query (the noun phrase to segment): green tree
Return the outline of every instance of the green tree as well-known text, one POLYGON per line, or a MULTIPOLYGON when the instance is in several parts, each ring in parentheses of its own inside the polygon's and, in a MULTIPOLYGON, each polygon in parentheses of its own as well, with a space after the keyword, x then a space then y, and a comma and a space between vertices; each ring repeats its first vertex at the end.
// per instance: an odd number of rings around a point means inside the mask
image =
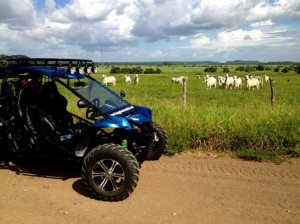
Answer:
POLYGON ((281 67, 275 67, 274 70, 274 72, 279 72, 280 68, 281 67))
POLYGON ((290 70, 286 67, 284 67, 282 70, 283 73, 286 73, 290 70))
POLYGON ((230 72, 229 68, 227 66, 223 68, 223 72, 226 73, 230 72))
POLYGON ((112 74, 116 74, 120 73, 120 67, 116 66, 112 66, 110 72, 112 74))
POLYGON ((264 66, 262 65, 258 65, 256 68, 256 70, 260 71, 264 71, 264 66))
POLYGON ((128 67, 125 67, 121 68, 121 69, 120 73, 129 74, 131 69, 128 67))
POLYGON ((159 74, 161 73, 161 69, 160 68, 156 68, 156 73, 159 74))
POLYGON ((147 68, 144 70, 144 74, 153 74, 154 73, 154 69, 152 68, 147 68))
POLYGON ((239 66, 234 70, 237 71, 245 71, 245 68, 243 66, 239 66))
POLYGON ((211 67, 206 67, 204 70, 204 72, 216 72, 218 68, 216 67, 218 66, 209 66, 211 67))

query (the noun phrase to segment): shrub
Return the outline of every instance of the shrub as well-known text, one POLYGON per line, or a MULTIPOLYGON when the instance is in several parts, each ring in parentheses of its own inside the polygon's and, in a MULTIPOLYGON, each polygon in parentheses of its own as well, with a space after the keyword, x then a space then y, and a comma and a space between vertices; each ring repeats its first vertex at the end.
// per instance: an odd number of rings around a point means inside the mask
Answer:
POLYGON ((258 65, 256 68, 256 70, 260 71, 264 71, 264 66, 262 65, 258 65))
POLYGON ((289 72, 289 69, 286 67, 284 67, 281 71, 283 72, 281 73, 285 73, 289 72))

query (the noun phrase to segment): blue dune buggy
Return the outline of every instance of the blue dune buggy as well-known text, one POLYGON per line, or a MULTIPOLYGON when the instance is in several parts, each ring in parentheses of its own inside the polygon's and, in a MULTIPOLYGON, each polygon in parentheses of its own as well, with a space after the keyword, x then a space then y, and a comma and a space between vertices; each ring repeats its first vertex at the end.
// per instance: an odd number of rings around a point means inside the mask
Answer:
POLYGON ((0 95, 0 143, 2 149, 6 148, 18 155, 31 154, 57 155, 81 162, 81 173, 83 180, 92 196, 98 199, 108 201, 119 201, 125 199, 135 190, 139 177, 139 169, 144 160, 158 160, 167 148, 167 135, 164 129, 158 124, 152 121, 152 113, 149 108, 133 105, 124 99, 126 93, 121 91, 120 96, 90 75, 97 70, 92 60, 44 58, 28 58, 24 56, 11 56, 1 60, 0 80, 2 81, 0 95))

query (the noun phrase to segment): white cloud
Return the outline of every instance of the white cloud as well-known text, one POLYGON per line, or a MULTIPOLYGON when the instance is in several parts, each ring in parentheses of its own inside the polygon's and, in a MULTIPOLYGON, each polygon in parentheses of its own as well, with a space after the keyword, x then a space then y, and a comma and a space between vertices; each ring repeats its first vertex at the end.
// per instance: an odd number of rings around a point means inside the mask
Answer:
POLYGON ((17 1, 19 0, 12 0, 8 1, 2 0, 0 2, 0 23, 4 23, 8 25, 11 29, 23 29, 28 27, 32 25, 35 18, 35 10, 31 0, 17 1))
POLYGON ((300 18, 300 2, 297 0, 282 0, 268 1, 264 0, 266 1, 258 1, 258 3, 253 7, 249 9, 249 13, 247 15, 246 19, 251 20, 262 20, 272 18, 277 19, 286 17, 293 18, 300 18))
POLYGON ((298 46, 299 49, 299 39, 292 37, 286 36, 286 30, 276 30, 264 31, 256 29, 250 30, 245 30, 239 29, 237 30, 229 31, 225 31, 217 33, 212 39, 207 36, 203 34, 193 36, 195 37, 190 42, 190 47, 195 51, 210 51, 212 55, 227 53, 233 54, 244 48, 254 47, 255 48, 260 47, 260 49, 272 47, 275 53, 275 48, 281 48, 283 49, 287 47, 298 46))
POLYGON ((196 36, 195 34, 195 39, 192 40, 192 47, 196 48, 209 45, 212 43, 212 40, 208 38, 208 37, 203 34, 197 34, 196 36))
POLYGON ((151 54, 151 57, 155 58, 159 58, 159 57, 163 56, 163 52, 159 50, 154 52, 151 54))
POLYGON ((244 30, 238 29, 240 30, 236 30, 228 32, 224 31, 225 32, 219 32, 216 37, 215 39, 211 39, 204 35, 203 34, 195 36, 195 39, 191 40, 191 47, 194 48, 201 48, 206 47, 212 49, 226 48, 233 47, 235 47, 257 45, 261 44, 263 39, 264 35, 260 30, 249 30, 251 31, 244 30))
POLYGON ((258 45, 262 39, 263 37, 263 33, 259 30, 249 30, 251 31, 243 30, 240 29, 238 30, 227 32, 220 32, 218 35, 218 39, 222 44, 224 46, 241 46, 258 45))
POLYGON ((252 23, 250 26, 253 27, 267 26, 271 26, 275 25, 275 22, 274 22, 270 20, 267 20, 265 21, 252 23))
POLYGON ((54 0, 45 0, 45 2, 46 10, 51 11, 55 10, 56 8, 56 4, 54 0))
POLYGON ((0 53, 13 54, 19 50, 30 55, 43 53, 42 48, 46 54, 71 54, 63 48, 73 47, 80 55, 89 55, 89 51, 93 50, 96 54, 100 55, 100 46, 105 46, 106 51, 125 57, 124 48, 128 52, 134 52, 129 56, 136 60, 142 60, 139 55, 145 55, 163 58, 185 57, 186 58, 199 55, 196 51, 204 50, 207 56, 229 52, 233 54, 243 48, 260 46, 262 49, 269 46, 276 47, 292 45, 299 46, 300 25, 296 22, 300 19, 300 0, 228 0, 224 1, 214 0, 103 0, 71 0, 63 6, 58 6, 57 0, 45 0, 44 9, 34 8, 33 0, 26 0, 22 1, 14 0, 6 1, 0 0, 0 30, 5 30, 0 37, 2 44, 0 53), (147 42, 152 54, 147 48, 141 49, 139 45, 147 46, 147 42), (180 49, 178 45, 186 47, 180 49), (168 48, 164 47, 168 43, 168 48))

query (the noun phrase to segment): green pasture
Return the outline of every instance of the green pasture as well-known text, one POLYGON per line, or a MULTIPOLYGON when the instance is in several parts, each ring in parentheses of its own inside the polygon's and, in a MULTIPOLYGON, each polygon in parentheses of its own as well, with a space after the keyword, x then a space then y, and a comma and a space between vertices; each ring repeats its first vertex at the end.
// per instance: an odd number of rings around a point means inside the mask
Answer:
MULTIPOLYGON (((127 100, 134 104, 147 106, 153 110, 153 120, 159 123, 165 128, 169 135, 168 154, 174 154, 186 150, 195 150, 221 152, 230 152, 244 159, 267 160, 278 160, 292 156, 299 156, 300 148, 300 75, 293 71, 285 73, 270 71, 252 71, 251 75, 267 75, 274 80, 275 98, 275 104, 271 106, 271 98, 270 83, 265 83, 262 89, 249 91, 245 89, 245 79, 243 79, 243 89, 237 90, 227 90, 219 88, 207 90, 203 78, 205 66, 196 66, 170 66, 159 66, 162 72, 158 74, 140 74, 140 82, 137 86, 124 84, 124 74, 115 74, 117 81, 116 87, 110 86, 115 91, 125 90, 127 100), (182 75, 188 76, 187 87, 187 98, 186 107, 182 106, 183 85, 171 83, 171 77, 177 77, 182 75), (196 76, 200 74, 200 80, 196 76)), ((102 73, 109 75, 109 67, 99 67, 98 72, 92 76, 100 79, 102 73)), ((228 74, 232 76, 236 75, 244 78, 247 72, 236 72, 233 66, 229 66, 228 74)), ((215 76, 225 74, 221 69, 214 73, 208 73, 215 76)))

